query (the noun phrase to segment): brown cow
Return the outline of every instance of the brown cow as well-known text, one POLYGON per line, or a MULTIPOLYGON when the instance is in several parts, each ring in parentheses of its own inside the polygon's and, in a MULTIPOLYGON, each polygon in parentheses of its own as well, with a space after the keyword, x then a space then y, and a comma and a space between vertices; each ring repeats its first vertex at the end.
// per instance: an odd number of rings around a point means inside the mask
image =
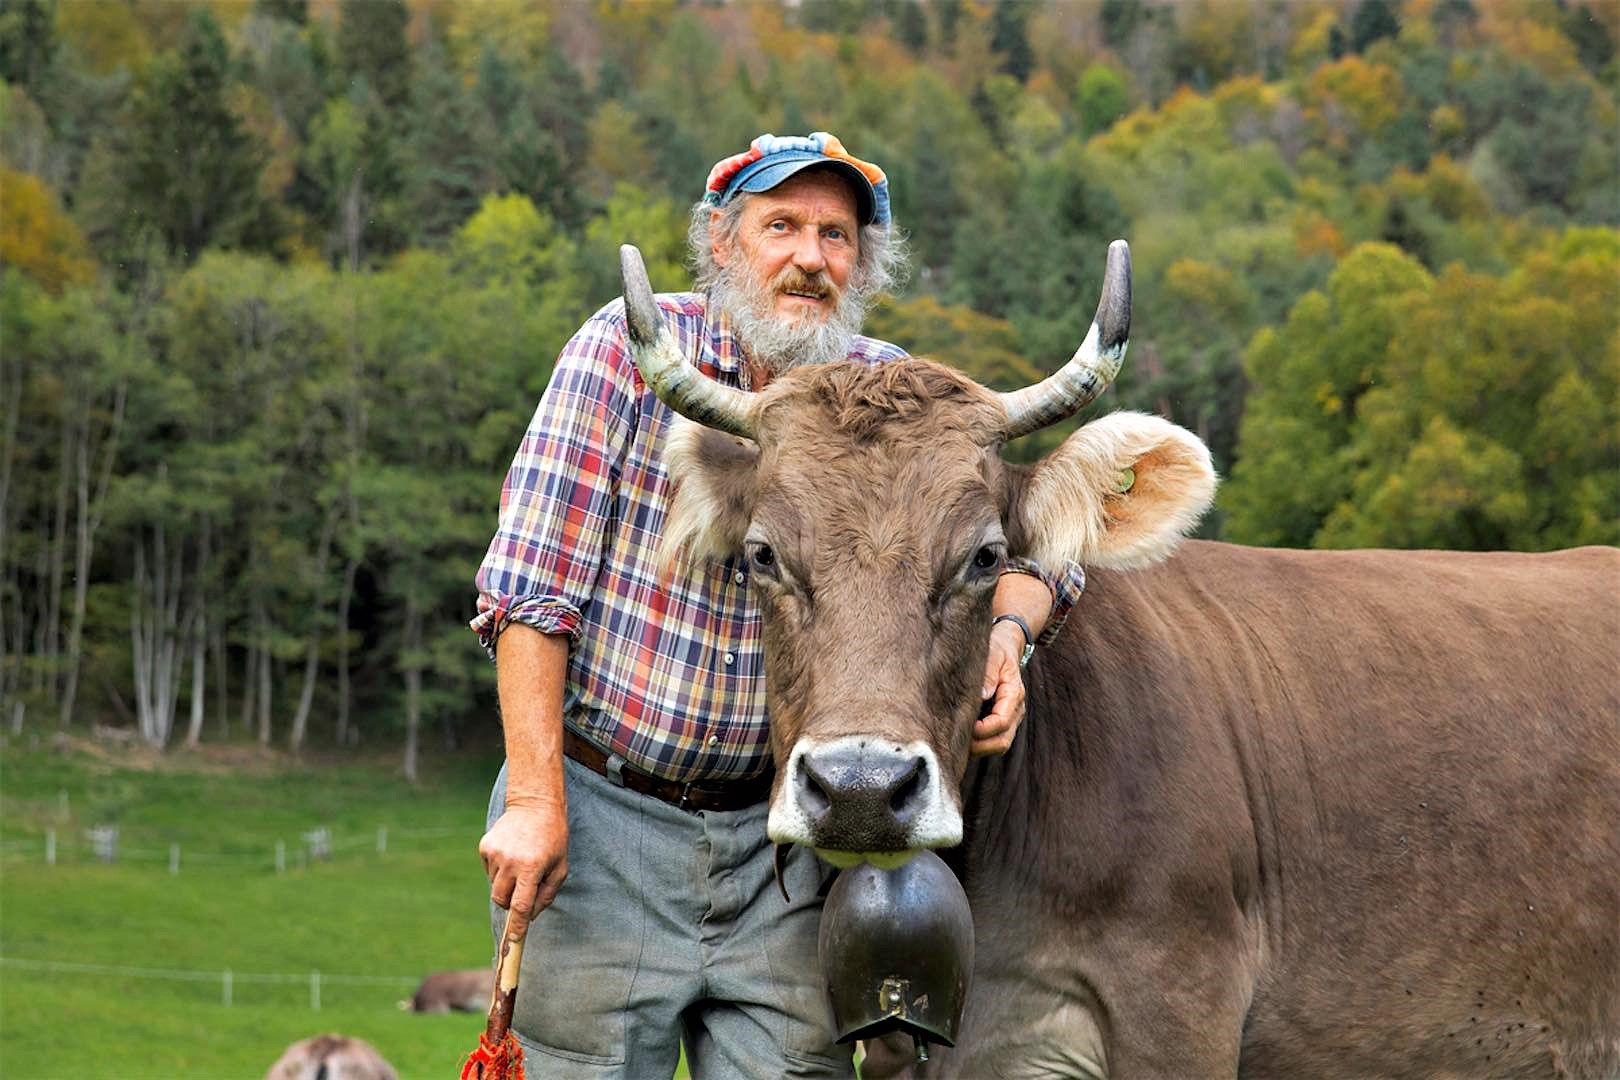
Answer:
POLYGON ((264 1080, 397 1080, 396 1072, 371 1045, 357 1038, 329 1033, 299 1041, 291 1045, 271 1068, 264 1080))
POLYGON ((419 1013, 444 1013, 452 1011, 482 1013, 487 1011, 491 1003, 494 990, 494 971, 490 968, 433 972, 425 976, 411 999, 400 1003, 401 1007, 419 1013))
POLYGON ((957 1049, 932 1059, 931 1072, 967 1076, 1617 1077, 1620 1059, 1620 551, 1593 548, 1544 555, 1262 550, 1193 541, 1171 550, 1209 503, 1215 482, 1206 450, 1193 435, 1154 417, 1117 413, 1086 425, 1032 468, 1002 462, 1003 442, 1083 407, 1116 370, 1129 320, 1128 258, 1116 244, 1097 322, 1071 364, 1037 388, 999 396, 929 361, 797 369, 750 396, 696 378, 671 348, 633 248, 624 258, 630 334, 645 381, 673 408, 720 431, 687 426, 671 435, 669 470, 678 487, 664 535, 693 559, 746 552, 762 609, 777 777, 769 823, 774 840, 812 845, 835 861, 947 846, 973 905, 977 938, 972 990, 957 1049), (968 762, 995 575, 1008 553, 1088 566, 1090 585, 1063 634, 1030 663, 1028 717, 1008 755, 968 762))

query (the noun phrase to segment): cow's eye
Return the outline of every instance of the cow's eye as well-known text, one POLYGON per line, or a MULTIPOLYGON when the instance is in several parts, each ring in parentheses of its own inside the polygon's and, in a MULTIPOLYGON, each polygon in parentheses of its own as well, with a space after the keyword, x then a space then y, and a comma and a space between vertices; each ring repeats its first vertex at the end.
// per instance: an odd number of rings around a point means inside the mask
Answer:
POLYGON ((1001 550, 995 545, 983 545, 975 552, 971 561, 971 571, 973 576, 981 578, 1000 568, 1002 561, 1001 550))
POLYGON ((773 549, 767 544, 759 543, 749 546, 747 554, 751 563, 758 572, 774 577, 778 574, 778 566, 776 556, 773 549))

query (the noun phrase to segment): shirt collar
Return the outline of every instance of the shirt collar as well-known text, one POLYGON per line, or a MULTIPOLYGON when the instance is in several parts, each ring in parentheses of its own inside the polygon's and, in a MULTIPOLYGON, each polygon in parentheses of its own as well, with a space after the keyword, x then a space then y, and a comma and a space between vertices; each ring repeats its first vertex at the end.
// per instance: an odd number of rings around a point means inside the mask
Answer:
MULTIPOLYGON (((740 344, 733 331, 729 318, 722 314, 716 314, 706 320, 709 330, 709 343, 717 371, 739 378, 744 365, 740 344)), ((709 297, 705 294, 703 298, 706 314, 709 310, 709 297)))

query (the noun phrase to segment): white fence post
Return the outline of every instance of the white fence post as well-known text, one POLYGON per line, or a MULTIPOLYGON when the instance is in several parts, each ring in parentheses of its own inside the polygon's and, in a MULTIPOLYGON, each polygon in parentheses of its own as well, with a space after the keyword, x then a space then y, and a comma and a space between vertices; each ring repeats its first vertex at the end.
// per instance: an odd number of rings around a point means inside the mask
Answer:
POLYGON ((56 833, 54 829, 46 829, 45 852, 45 859, 47 864, 54 866, 56 863, 56 833))
POLYGON ((387 850, 387 826, 380 826, 378 830, 377 839, 377 851, 379 855, 385 855, 387 850))
POLYGON ((276 841, 275 856, 275 867, 278 874, 284 873, 286 868, 285 842, 281 840, 276 841))
POLYGON ((311 1007, 313 1011, 320 1011, 321 1006, 320 991, 320 972, 316 970, 311 972, 310 981, 311 1003, 311 1007))
POLYGON ((233 976, 230 969, 226 969, 223 973, 222 988, 223 1006, 230 1007, 233 1003, 233 976))
POLYGON ((169 870, 171 874, 178 874, 180 869, 180 845, 177 843, 170 843, 170 853, 169 870))
POLYGON ((96 826, 91 829, 90 833, 96 857, 102 862, 111 863, 116 861, 119 831, 117 826, 96 826))
POLYGON ((64 789, 59 789, 58 798, 58 813, 60 818, 65 821, 69 818, 70 802, 68 792, 64 789))

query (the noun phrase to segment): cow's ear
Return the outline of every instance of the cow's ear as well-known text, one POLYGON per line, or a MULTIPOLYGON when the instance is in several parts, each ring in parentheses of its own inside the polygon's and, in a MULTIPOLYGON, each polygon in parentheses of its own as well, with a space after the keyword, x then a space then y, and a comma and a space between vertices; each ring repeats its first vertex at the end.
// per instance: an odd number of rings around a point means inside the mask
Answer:
POLYGON ((1029 540, 1029 555, 1048 566, 1070 559, 1088 565, 1120 569, 1136 568, 1164 558, 1195 525, 1212 501, 1217 480, 1207 447, 1194 434, 1158 417, 1132 412, 1116 412, 1083 426, 1036 466, 1025 487, 1018 511, 1029 540))
POLYGON ((666 562, 683 557, 724 559, 740 551, 754 511, 758 450, 755 444, 677 417, 667 438, 665 460, 674 491, 661 545, 666 562))

